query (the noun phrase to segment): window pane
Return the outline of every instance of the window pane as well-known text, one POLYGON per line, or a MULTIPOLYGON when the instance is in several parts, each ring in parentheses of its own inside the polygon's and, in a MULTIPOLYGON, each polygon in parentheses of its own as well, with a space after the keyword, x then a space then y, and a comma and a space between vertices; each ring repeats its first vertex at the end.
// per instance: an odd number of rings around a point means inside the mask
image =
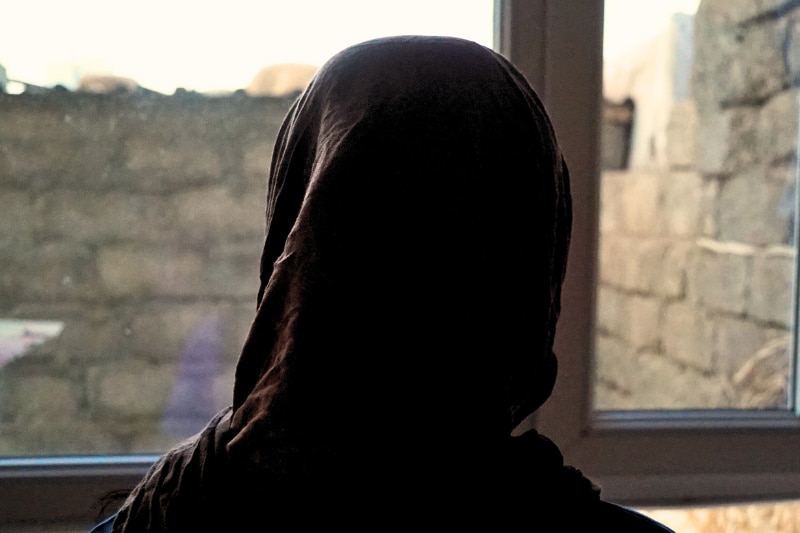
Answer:
POLYGON ((655 409, 788 409, 793 355, 798 100, 797 83, 800 78, 800 26, 797 11, 726 0, 640 2, 624 0, 607 0, 605 25, 603 142, 597 311, 595 408, 602 410, 655 409))
POLYGON ((6 30, 0 36, 0 89, 0 198, 0 455, 157 453, 200 429, 213 414, 230 402, 234 366, 254 312, 264 225, 264 199, 272 142, 295 93, 308 80, 308 69, 295 69, 288 89, 256 78, 264 66, 289 63, 316 67, 346 45, 381 35, 418 33, 458 35, 492 46, 492 0, 425 2, 318 1, 230 2, 209 6, 195 2, 139 2, 134 6, 94 0, 67 1, 19 2, 5 12, 6 30))

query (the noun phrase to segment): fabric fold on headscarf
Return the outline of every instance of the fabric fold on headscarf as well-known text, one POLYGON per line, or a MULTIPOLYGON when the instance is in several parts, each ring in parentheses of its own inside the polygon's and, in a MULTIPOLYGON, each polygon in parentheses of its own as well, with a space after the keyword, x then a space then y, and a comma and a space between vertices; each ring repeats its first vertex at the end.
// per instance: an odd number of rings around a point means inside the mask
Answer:
POLYGON ((484 494, 549 499, 555 494, 596 501, 598 492, 579 472, 564 466, 558 447, 534 432, 511 438, 511 431, 550 396, 558 370, 553 348, 571 228, 569 173, 543 105, 521 73, 504 57, 474 42, 456 38, 405 36, 373 40, 347 48, 324 65, 287 114, 274 148, 267 193, 266 232, 255 317, 238 362, 232 405, 196 438, 165 455, 132 494, 115 522, 114 531, 165 531, 193 508, 208 523, 214 515, 237 516, 254 504, 280 513, 276 500, 288 505, 310 498, 310 486, 321 500, 349 501, 333 487, 359 486, 358 498, 380 495, 400 506, 405 496, 461 486, 484 494), (487 487, 488 478, 501 485, 524 480, 522 493, 487 487), (396 491, 407 482, 417 483, 410 493, 396 491))

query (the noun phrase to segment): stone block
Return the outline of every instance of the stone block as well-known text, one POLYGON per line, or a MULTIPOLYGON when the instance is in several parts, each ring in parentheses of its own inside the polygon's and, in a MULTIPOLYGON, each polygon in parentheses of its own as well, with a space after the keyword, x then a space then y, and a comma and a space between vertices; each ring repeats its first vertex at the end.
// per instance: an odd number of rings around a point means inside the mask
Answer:
POLYGON ((620 236, 616 234, 610 233, 601 235, 598 244, 598 277, 600 282, 616 287, 626 289, 634 289, 628 272, 632 268, 630 259, 633 255, 639 240, 620 236))
POLYGON ((205 266, 203 257, 189 249, 168 249, 146 248, 136 246, 107 247, 99 252, 97 263, 99 280, 107 293, 111 298, 128 297, 142 297, 150 295, 193 296, 203 287, 205 266))
POLYGON ((599 278, 601 282, 630 291, 660 294, 666 296, 678 297, 684 293, 686 260, 690 247, 685 242, 673 242, 663 239, 630 238, 611 235, 601 235, 599 243, 599 278))
POLYGON ((663 213, 662 217, 664 225, 662 231, 670 236, 681 237, 693 237, 702 234, 703 198, 703 191, 705 186, 700 175, 694 172, 687 172, 673 171, 664 177, 662 181, 662 200, 661 209, 663 213))
POLYGON ((784 2, 783 0, 704 0, 698 8, 697 17, 704 20, 710 18, 718 19, 731 24, 739 24, 758 16, 768 11, 776 8, 784 2))
POLYGON ((704 116, 708 107, 726 107, 732 105, 760 101, 778 92, 790 84, 783 55, 786 33, 786 18, 769 17, 764 20, 757 20, 753 18, 766 10, 755 3, 744 0, 714 0, 702 2, 695 17, 695 57, 692 93, 698 101, 700 116, 704 116))
POLYGON ((680 365, 655 353, 643 353, 637 359, 635 369, 630 369, 636 373, 635 388, 631 393, 639 409, 671 409, 675 410, 724 408, 730 406, 728 382, 716 376, 699 371, 691 366, 680 365))
POLYGON ((754 251, 752 247, 730 243, 718 243, 711 241, 702 241, 692 252, 687 271, 687 285, 688 295, 693 303, 704 308, 738 314, 743 314, 747 306, 747 293, 754 251))
POLYGON ((103 429, 93 422, 87 412, 83 411, 81 398, 84 393, 82 383, 43 373, 15 373, 6 367, 0 374, 0 378, 3 382, 0 388, 0 418, 2 426, 0 449, 7 455, 47 455, 107 453, 118 451, 112 439, 105 435, 103 429))
POLYGON ((33 375, 8 369, 4 373, 3 385, 0 389, 0 414, 4 421, 27 423, 43 419, 53 421, 63 417, 74 417, 78 411, 81 391, 73 382, 66 379, 45 374, 33 375))
POLYGON ((29 189, 46 190, 54 186, 78 185, 92 189, 112 176, 119 145, 119 132, 114 129, 115 119, 113 114, 95 109, 81 110, 84 114, 76 113, 64 101, 55 109, 41 109, 35 102, 25 102, 23 96, 14 96, 21 99, 19 109, 14 112, 1 115, 6 135, 11 138, 2 148, 2 160, 4 173, 8 182, 22 185, 29 189))
POLYGON ((216 147, 195 137, 187 132, 181 135, 159 135, 157 131, 147 129, 139 135, 132 136, 126 140, 123 148, 126 155, 124 167, 125 177, 129 187, 135 187, 135 190, 156 191, 169 191, 188 186, 218 182, 223 174, 222 161, 216 147))
POLYGON ((714 338, 714 347, 715 367, 718 373, 726 378, 730 378, 745 364, 752 359, 761 348, 771 340, 783 335, 787 332, 775 328, 762 325, 749 320, 722 316, 718 316, 714 320, 715 333, 714 338))
POLYGON ((718 179, 705 179, 700 193, 701 197, 701 235, 711 239, 716 239, 719 232, 718 223, 719 201, 718 201, 722 182, 718 179))
POLYGON ((33 301, 91 301, 96 299, 101 291, 95 260, 95 252, 87 245, 59 240, 40 244, 31 252, 23 252, 8 265, 4 265, 8 270, 1 277, 9 276, 11 282, 15 284, 15 298, 33 301))
POLYGON ((633 377, 630 371, 631 363, 635 357, 635 351, 623 340, 601 333, 595 338, 594 369, 596 385, 595 396, 595 408, 606 409, 621 408, 617 402, 609 403, 607 395, 600 395, 601 390, 611 391, 624 397, 631 393, 629 379, 633 377))
POLYGON ((166 407, 175 377, 175 366, 160 364, 153 364, 135 359, 106 364, 94 375, 89 384, 90 401, 94 408, 113 418, 128 419, 160 417, 166 407))
POLYGON ((648 352, 632 355, 619 352, 612 356, 598 354, 598 360, 606 360, 606 367, 603 371, 608 379, 601 379, 602 388, 595 390, 595 408, 602 410, 614 410, 711 409, 729 406, 727 383, 717 377, 707 375, 692 368, 662 357, 658 353, 648 352), (614 379, 623 381, 615 383, 614 379))
POLYGON ((273 144, 270 140, 264 140, 245 147, 243 154, 243 170, 246 176, 251 176, 263 184, 264 190, 266 190, 267 178, 269 174, 272 154, 273 144))
POLYGON ((629 312, 626 335, 630 342, 638 351, 647 350, 658 350, 661 340, 662 333, 661 329, 663 301, 659 299, 650 297, 634 296, 628 300, 629 312))
POLYGON ((789 221, 781 211, 782 202, 786 191, 786 185, 769 178, 770 170, 764 167, 756 166, 734 175, 723 183, 719 193, 717 214, 718 238, 723 241, 733 241, 756 245, 772 245, 787 242, 789 221))
POLYGON ((616 338, 622 338, 622 326, 626 319, 625 307, 623 303, 626 293, 623 292, 611 286, 600 284, 597 289, 596 304, 596 327, 598 335, 609 336, 616 338))
POLYGON ((695 167, 695 154, 697 138, 698 119, 696 105, 693 100, 685 100, 674 105, 670 114, 667 126, 666 143, 666 157, 668 168, 672 170, 689 170, 695 167))
POLYGON ((3 250, 7 250, 10 254, 23 249, 30 250, 34 243, 34 235, 33 230, 36 220, 31 208, 32 203, 30 193, 26 191, 3 188, 0 192, 0 258, 4 254, 3 250))
POLYGON ((239 243, 220 240, 215 243, 209 251, 206 263, 205 275, 206 285, 201 292, 205 294, 212 294, 233 299, 250 299, 255 300, 259 286, 260 262, 262 243, 256 240, 239 243))
POLYGON ((747 313, 754 318, 787 328, 790 328, 794 321, 793 312, 796 295, 795 285, 796 254, 793 248, 786 246, 769 249, 763 253, 757 254, 753 259, 753 270, 747 309, 747 313))
POLYGON ((223 241, 209 249, 181 247, 143 247, 138 245, 106 247, 99 251, 97 262, 99 287, 112 298, 171 296, 191 296, 195 298, 220 298, 237 301, 254 298, 258 288, 260 245, 254 242, 237 244, 223 241))
POLYGON ((667 358, 684 364, 701 371, 708 372, 714 370, 713 343, 713 324, 708 315, 702 308, 685 302, 677 302, 666 305, 663 323, 661 329, 663 354, 667 358))
POLYGON ((624 232, 625 226, 623 207, 621 200, 628 176, 628 172, 618 171, 604 170, 601 175, 599 217, 599 230, 601 234, 608 234, 624 232))
POLYGON ((217 240, 233 240, 246 238, 262 240, 264 235, 265 208, 265 195, 261 193, 257 194, 233 195, 225 187, 214 187, 194 190, 175 195, 172 208, 175 214, 176 231, 180 233, 183 242, 204 243, 208 245, 217 240))
POLYGON ((669 299, 679 299, 685 297, 687 284, 686 277, 687 265, 694 246, 694 242, 677 240, 669 243, 665 250, 661 262, 657 264, 657 268, 653 278, 654 282, 651 288, 654 293, 669 299))
POLYGON ((798 100, 800 93, 798 89, 780 91, 765 102, 759 112, 757 129, 758 135, 757 155, 760 162, 765 165, 769 165, 794 158, 797 150, 798 134, 798 119, 800 115, 798 107, 798 100))
POLYGON ((599 331, 623 340, 636 352, 646 348, 656 349, 660 340, 661 300, 601 287, 598 293, 597 303, 598 307, 597 316, 599 331))
POLYGON ((63 322, 63 330, 59 336, 43 345, 38 351, 43 352, 48 356, 47 366, 54 369, 66 369, 70 373, 85 366, 100 361, 104 362, 123 358, 132 354, 131 344, 125 333, 125 327, 115 310, 99 307, 85 308, 78 312, 73 309, 52 305, 48 309, 28 310, 27 316, 36 319, 54 319, 63 322))
POLYGON ((757 109, 748 107, 736 107, 729 109, 714 107, 705 110, 699 114, 697 139, 695 157, 698 172, 707 175, 727 175, 752 165, 758 160, 758 113, 757 109))
POLYGON ((103 192, 68 190, 56 190, 41 194, 36 199, 32 213, 35 218, 33 222, 37 235, 45 239, 62 238, 96 246, 108 242, 114 243, 127 241, 148 242, 181 242, 180 236, 175 234, 172 208, 166 199, 160 196, 138 194, 119 191, 103 192))
POLYGON ((633 171, 629 172, 604 172, 601 187, 601 227, 605 230, 611 228, 624 234, 639 235, 653 235, 658 233, 661 228, 660 189, 663 176, 659 172, 633 171))

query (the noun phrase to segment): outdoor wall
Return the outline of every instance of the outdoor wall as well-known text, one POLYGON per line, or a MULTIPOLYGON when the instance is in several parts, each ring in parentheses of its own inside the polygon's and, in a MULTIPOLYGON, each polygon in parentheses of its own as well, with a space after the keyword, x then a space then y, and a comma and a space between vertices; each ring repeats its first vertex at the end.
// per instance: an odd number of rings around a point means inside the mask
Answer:
MULTIPOLYGON (((64 326, 56 337, 0 362, 0 454, 158 452, 194 430, 229 401, 234 365, 254 311, 264 224, 264 193, 273 139, 292 99, 197 95, 84 94, 55 90, 44 93, 0 96, 0 320, 55 321, 64 326)), ((800 25, 799 9, 771 10, 767 1, 758 9, 746 1, 704 0, 694 20, 694 65, 690 98, 671 97, 663 154, 654 153, 654 162, 603 173, 600 230, 596 400, 599 408, 772 407, 784 405, 790 361, 795 250, 793 244, 798 78, 790 48, 800 25)))
POLYGON ((602 176, 597 352, 598 370, 597 406, 604 409, 657 408, 785 407, 792 346, 794 275, 794 227, 798 99, 796 62, 800 49, 786 49, 800 37, 800 9, 777 9, 779 3, 720 0, 703 0, 694 19, 694 60, 690 98, 667 102, 670 117, 662 136, 667 140, 663 154, 655 153, 652 161, 633 164, 627 171, 605 171, 602 176))
POLYGON ((230 402, 234 365, 255 310, 259 261, 264 233, 264 200, 272 144, 292 100, 240 95, 208 97, 188 92, 169 96, 134 94, 84 94, 53 90, 42 94, 0 95, 0 320, 56 321, 64 326, 58 336, 0 363, 0 455, 56 453, 110 453, 159 451, 200 428, 213 413, 230 402))

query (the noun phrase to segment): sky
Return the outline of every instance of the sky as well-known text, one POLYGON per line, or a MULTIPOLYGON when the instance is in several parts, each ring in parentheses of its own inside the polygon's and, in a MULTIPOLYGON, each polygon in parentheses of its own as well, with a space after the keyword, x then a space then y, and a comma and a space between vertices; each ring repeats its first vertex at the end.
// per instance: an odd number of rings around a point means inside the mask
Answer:
POLYGON ((677 13, 694 14, 701 0, 606 0, 604 10, 604 58, 612 60, 632 49, 645 44, 667 28, 668 23, 672 14, 677 13))
MULTIPOLYGON (((202 0, 139 0, 135 2, 115 0, 25 0, 6 4, 0 34, 0 64, 6 68, 8 78, 44 86, 60 84, 73 89, 80 74, 112 74, 134 78, 142 86, 170 95, 178 87, 200 91, 227 91, 245 87, 261 68, 274 63, 294 62, 320 65, 336 52, 353 43, 384 35, 418 33, 462 36, 491 47, 493 0, 229 0, 213 2, 202 0)), ((670 13, 677 11, 694 12, 699 0, 606 0, 605 56, 613 55, 649 39, 665 26, 670 13)))
POLYGON ((59 82, 67 86, 74 85, 78 72, 108 73, 135 78, 140 85, 169 94, 177 87, 203 91, 230 90, 246 86, 261 68, 274 63, 295 62, 319 65, 344 47, 373 37, 405 33, 459 35, 491 46, 493 0, 230 0, 211 2, 200 0, 139 0, 135 2, 114 0, 27 0, 11 4, 5 9, 3 29, 0 33, 0 63, 6 67, 8 78, 43 85, 59 82))

